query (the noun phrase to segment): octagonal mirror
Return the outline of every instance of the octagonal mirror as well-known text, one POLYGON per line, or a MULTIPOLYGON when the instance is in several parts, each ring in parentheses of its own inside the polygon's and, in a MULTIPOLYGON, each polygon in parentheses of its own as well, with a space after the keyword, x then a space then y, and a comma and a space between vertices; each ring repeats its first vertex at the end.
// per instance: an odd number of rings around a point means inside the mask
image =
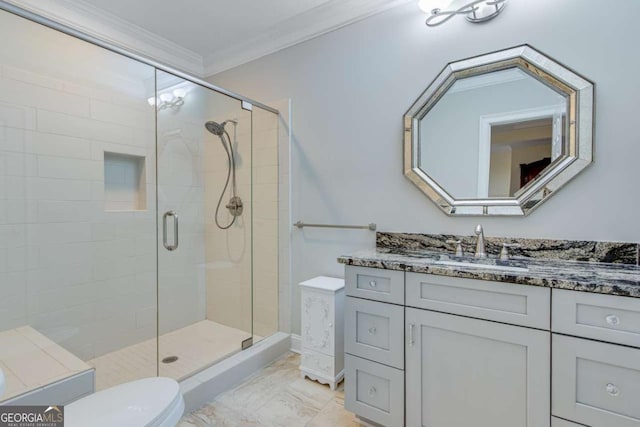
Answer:
POLYGON ((593 83, 529 46, 520 46, 451 63, 440 73, 404 116, 405 175, 448 215, 527 215, 592 162, 593 142, 593 83))

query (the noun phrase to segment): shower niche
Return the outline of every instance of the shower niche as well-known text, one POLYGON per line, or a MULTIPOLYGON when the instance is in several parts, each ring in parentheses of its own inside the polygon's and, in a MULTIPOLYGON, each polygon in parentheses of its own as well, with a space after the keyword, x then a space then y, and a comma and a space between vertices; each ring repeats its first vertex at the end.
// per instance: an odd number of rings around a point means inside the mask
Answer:
POLYGON ((104 152, 104 207, 105 211, 143 211, 147 209, 146 181, 146 173, 145 156, 140 156, 120 153, 104 152))

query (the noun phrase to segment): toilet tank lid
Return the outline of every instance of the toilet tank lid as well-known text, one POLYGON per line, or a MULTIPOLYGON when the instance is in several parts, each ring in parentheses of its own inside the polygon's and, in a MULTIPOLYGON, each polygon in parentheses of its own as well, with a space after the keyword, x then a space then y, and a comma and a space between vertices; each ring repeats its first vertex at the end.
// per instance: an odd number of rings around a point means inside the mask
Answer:
POLYGON ((169 378, 156 377, 143 379, 122 384, 97 392, 65 406, 65 426, 69 427, 84 426, 104 427, 119 426, 150 426, 154 425, 176 406, 182 402, 182 398, 178 382, 169 378))
POLYGON ((344 279, 323 276, 320 276, 304 281, 299 284, 300 286, 334 292, 344 288, 344 279))

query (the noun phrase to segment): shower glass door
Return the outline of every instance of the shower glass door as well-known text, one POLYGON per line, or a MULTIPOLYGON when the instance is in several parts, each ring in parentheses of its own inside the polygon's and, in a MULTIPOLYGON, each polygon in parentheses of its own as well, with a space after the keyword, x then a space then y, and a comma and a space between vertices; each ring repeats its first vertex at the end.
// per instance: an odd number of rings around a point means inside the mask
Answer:
POLYGON ((252 189, 251 182, 252 164, 252 113, 242 108, 240 101, 159 70, 156 74, 157 174, 158 279, 159 375, 181 380, 250 345, 253 335, 252 302, 252 189))

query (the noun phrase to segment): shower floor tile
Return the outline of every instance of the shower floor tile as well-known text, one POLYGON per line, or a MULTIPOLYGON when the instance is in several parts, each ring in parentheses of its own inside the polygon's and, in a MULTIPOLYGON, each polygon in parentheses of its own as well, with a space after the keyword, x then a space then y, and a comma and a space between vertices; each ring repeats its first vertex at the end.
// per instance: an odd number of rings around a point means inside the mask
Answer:
MULTIPOLYGON (((147 340, 106 354, 90 360, 86 363, 96 368, 96 387, 97 391, 122 383, 141 378, 154 376, 158 374, 156 364, 157 351, 159 350, 159 360, 176 355, 178 359, 173 363, 160 363, 158 375, 172 378, 179 381, 240 350, 242 341, 251 335, 247 332, 220 324, 209 320, 204 320, 180 329, 161 335, 159 349, 156 346, 156 339, 147 340)), ((254 337, 255 342, 261 337, 254 337)))

